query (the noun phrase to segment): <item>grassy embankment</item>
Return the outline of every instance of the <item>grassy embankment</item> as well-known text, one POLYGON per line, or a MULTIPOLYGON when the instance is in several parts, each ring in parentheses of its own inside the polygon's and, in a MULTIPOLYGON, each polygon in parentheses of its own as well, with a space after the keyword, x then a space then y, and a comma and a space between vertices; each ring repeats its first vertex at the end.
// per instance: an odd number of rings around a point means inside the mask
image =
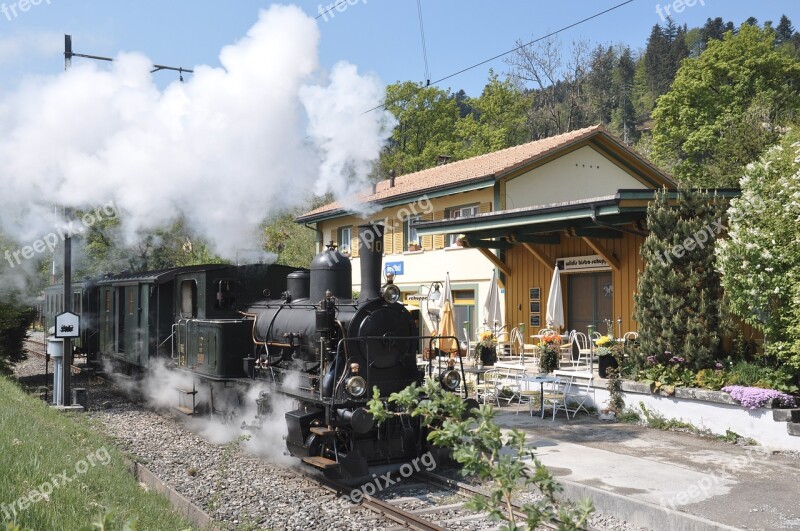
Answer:
POLYGON ((121 522, 136 520, 138 530, 175 530, 192 528, 185 519, 173 512, 168 502, 158 494, 145 492, 138 484, 126 466, 124 457, 109 438, 95 432, 81 419, 53 410, 41 401, 29 396, 12 381, 0 376, 0 524, 0 529, 5 529, 7 524, 33 530, 77 530, 88 526, 101 515, 111 512, 107 519, 117 523, 114 528, 122 528, 121 522))

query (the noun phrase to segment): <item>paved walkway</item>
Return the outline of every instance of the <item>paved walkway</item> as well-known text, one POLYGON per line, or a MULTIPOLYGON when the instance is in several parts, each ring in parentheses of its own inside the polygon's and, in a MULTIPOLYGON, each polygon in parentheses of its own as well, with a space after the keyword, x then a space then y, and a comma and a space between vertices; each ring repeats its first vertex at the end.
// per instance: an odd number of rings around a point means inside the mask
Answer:
POLYGON ((528 416, 526 405, 515 415, 518 406, 499 407, 497 421, 503 427, 524 429, 528 434, 528 440, 537 448, 536 455, 565 486, 565 495, 571 498, 591 497, 599 511, 618 517, 632 524, 655 530, 702 529, 800 529, 800 455, 775 452, 759 446, 740 446, 690 434, 662 431, 633 425, 600 421, 584 414, 567 421, 561 411, 553 423, 547 413, 544 420, 528 416))

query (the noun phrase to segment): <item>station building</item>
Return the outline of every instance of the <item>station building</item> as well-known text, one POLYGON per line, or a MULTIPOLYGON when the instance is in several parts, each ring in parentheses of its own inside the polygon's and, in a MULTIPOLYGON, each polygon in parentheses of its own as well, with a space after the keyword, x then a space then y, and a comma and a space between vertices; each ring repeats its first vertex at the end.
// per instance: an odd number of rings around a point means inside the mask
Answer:
MULTIPOLYGON (((523 323, 529 331, 544 327, 548 292, 554 269, 559 268, 567 329, 585 331, 590 324, 605 332, 604 321, 611 320, 617 333, 638 330, 633 318, 633 297, 643 262, 639 249, 647 235, 645 224, 647 206, 657 189, 677 187, 672 178, 598 125, 459 161, 442 163, 429 169, 384 180, 356 200, 374 211, 368 216, 359 216, 335 201, 299 216, 296 221, 317 229, 319 247, 332 242, 358 263, 357 227, 366 222, 386 223, 384 266, 395 273, 395 280, 408 304, 417 305, 449 275, 459 333, 464 326, 471 336, 484 323, 483 306, 495 271, 500 281, 503 323, 513 327, 523 323)), ((358 264, 353 262, 354 290, 360 285, 358 264)))

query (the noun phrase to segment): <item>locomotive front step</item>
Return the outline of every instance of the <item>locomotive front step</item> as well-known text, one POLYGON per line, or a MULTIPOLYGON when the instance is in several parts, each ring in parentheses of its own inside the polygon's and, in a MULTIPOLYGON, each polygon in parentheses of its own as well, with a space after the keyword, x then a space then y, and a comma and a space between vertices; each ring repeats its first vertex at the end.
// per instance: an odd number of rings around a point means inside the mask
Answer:
POLYGON ((188 407, 184 406, 176 406, 175 409, 180 412, 184 414, 189 416, 193 416, 194 414, 194 410, 188 407))
POLYGON ((310 428, 310 432, 317 435, 325 437, 334 435, 335 431, 329 428, 322 426, 315 426, 310 428))
POLYGON ((302 460, 303 462, 322 470, 328 470, 340 467, 338 462, 324 457, 318 456, 314 456, 310 457, 304 457, 302 460))

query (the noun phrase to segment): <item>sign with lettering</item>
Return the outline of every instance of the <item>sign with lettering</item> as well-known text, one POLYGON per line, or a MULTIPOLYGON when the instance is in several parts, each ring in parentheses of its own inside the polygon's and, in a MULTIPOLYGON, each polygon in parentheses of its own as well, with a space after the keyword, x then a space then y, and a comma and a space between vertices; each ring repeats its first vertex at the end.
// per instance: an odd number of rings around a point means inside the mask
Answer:
POLYGON ((610 266, 605 259, 598 255, 589 255, 583 256, 561 258, 556 261, 559 269, 564 272, 579 272, 601 270, 609 270, 610 266))
POLYGON ((65 312, 55 316, 55 338, 77 338, 80 334, 80 317, 73 313, 69 312, 65 312))
POLYGON ((385 273, 391 272, 395 274, 395 276, 404 275, 404 261, 398 261, 396 262, 386 262, 384 270, 385 273))

